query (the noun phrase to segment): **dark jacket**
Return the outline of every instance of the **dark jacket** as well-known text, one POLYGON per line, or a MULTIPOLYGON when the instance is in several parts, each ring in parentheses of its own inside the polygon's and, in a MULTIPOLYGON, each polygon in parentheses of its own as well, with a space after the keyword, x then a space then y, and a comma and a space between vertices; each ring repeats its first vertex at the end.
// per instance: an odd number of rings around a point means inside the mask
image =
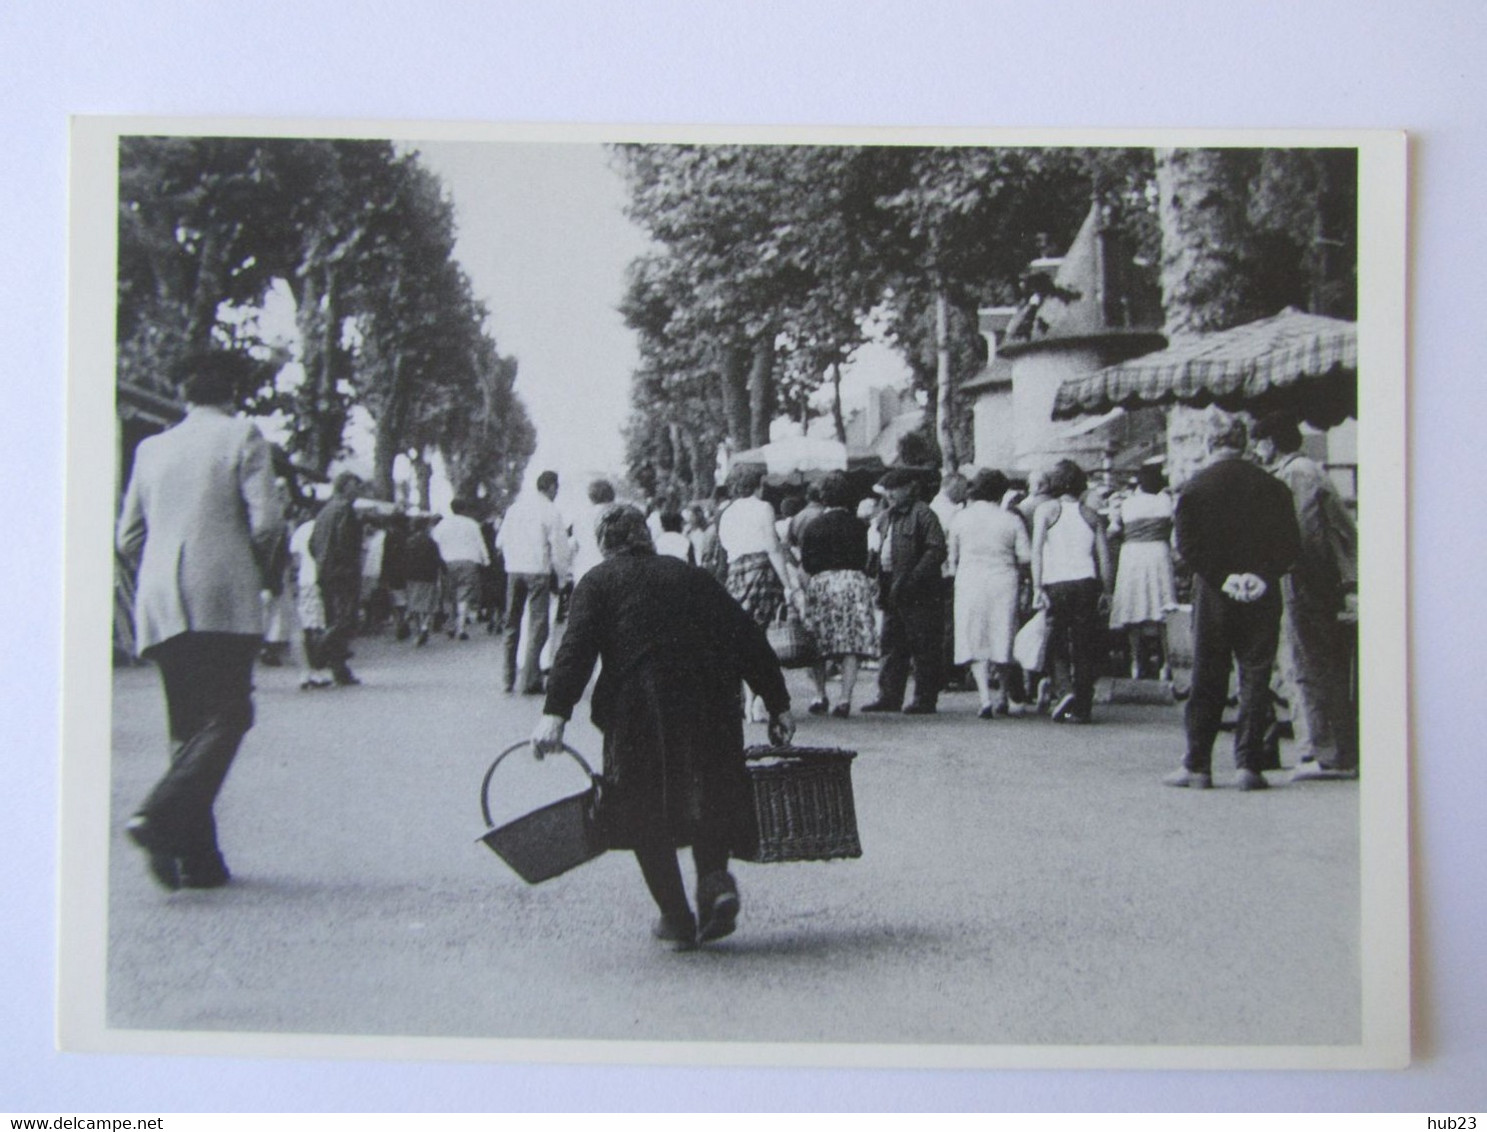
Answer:
POLYGON ((849 570, 863 571, 867 561, 868 531, 866 523, 842 509, 829 509, 818 515, 803 531, 800 538, 802 568, 808 576, 828 571, 849 570))
POLYGON ((1273 590, 1296 560, 1301 542, 1290 491, 1270 474, 1238 457, 1219 459, 1193 476, 1181 490, 1176 507, 1175 526, 1177 550, 1188 565, 1210 585, 1218 590, 1230 574, 1255 573, 1273 590))
POLYGON ((941 567, 947 556, 946 537, 938 519, 927 505, 916 501, 903 511, 889 511, 884 541, 891 539, 891 575, 880 576, 880 593, 883 599, 898 606, 939 604, 942 600, 941 567))
POLYGON ((418 582, 436 582, 444 566, 438 546, 427 529, 419 529, 410 534, 402 550, 402 572, 406 580, 418 582))
POLYGON ((316 561, 318 576, 321 583, 361 579, 362 523, 355 513, 353 500, 336 496, 325 504, 317 516, 310 540, 310 551, 316 561))
POLYGON ((568 719, 599 660, 603 666, 592 696, 592 720, 604 734, 604 789, 600 818, 610 846, 623 847, 659 842, 686 845, 702 827, 726 832, 737 847, 746 841, 751 820, 738 683, 746 680, 773 713, 788 710, 790 699, 776 658, 763 632, 708 572, 667 556, 636 553, 608 559, 585 574, 574 589, 567 630, 550 673, 545 713, 568 719))

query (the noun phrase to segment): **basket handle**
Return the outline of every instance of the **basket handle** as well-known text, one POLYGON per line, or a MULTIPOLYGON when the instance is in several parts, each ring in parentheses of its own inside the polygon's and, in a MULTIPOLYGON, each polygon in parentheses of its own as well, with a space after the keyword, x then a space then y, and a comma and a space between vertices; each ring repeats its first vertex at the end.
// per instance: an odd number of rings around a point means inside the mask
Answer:
MULTIPOLYGON (((482 782, 480 796, 482 815, 488 828, 493 826, 488 797, 489 785, 498 766, 510 755, 520 749, 531 746, 531 740, 522 740, 510 746, 498 754, 486 772, 482 782)), ((587 761, 576 751, 565 743, 560 749, 575 760, 592 780, 594 777, 593 770, 587 761)))

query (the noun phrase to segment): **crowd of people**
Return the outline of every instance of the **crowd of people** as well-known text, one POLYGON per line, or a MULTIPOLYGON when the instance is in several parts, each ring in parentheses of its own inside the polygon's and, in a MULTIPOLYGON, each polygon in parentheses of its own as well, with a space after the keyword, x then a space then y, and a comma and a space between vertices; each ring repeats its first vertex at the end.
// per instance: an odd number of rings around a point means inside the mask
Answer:
POLYGON ((1176 561, 1191 578, 1193 660, 1184 713, 1186 756, 1166 784, 1195 790, 1212 786, 1212 752, 1237 675, 1235 755, 1240 790, 1263 789, 1276 720, 1272 668, 1279 655, 1300 755, 1295 777, 1356 777, 1357 736, 1347 621, 1356 615, 1356 538, 1352 517, 1324 469, 1306 457, 1295 420, 1264 417, 1251 435, 1238 417, 1216 442, 1213 460, 1174 496, 1152 464, 1114 494, 1066 459, 1025 485, 992 468, 941 477, 920 469, 892 468, 870 487, 838 471, 774 505, 762 470, 744 465, 706 502, 641 509, 619 502, 608 480, 588 484, 587 505, 569 520, 558 511, 559 476, 547 470, 498 517, 456 498, 443 516, 368 502, 360 477, 343 472, 319 508, 294 508, 255 426, 231 414, 232 376, 207 354, 189 368, 183 423, 140 444, 119 523, 118 550, 138 565, 135 617, 139 649, 162 673, 172 745, 170 767, 126 827, 164 887, 219 887, 231 877, 217 843, 213 803, 252 717, 251 678, 254 663, 282 664, 296 623, 307 691, 360 684, 349 664, 356 635, 385 625, 416 650, 441 631, 459 643, 479 624, 502 634, 504 691, 546 698, 532 743, 539 755, 561 746, 563 728, 600 660, 592 717, 605 736, 606 823, 613 846, 633 849, 661 915, 656 936, 683 948, 731 933, 740 902, 727 862, 738 850, 744 714, 768 725, 772 741, 789 743, 796 727, 782 665, 809 670, 812 715, 935 714, 947 687, 975 690, 981 720, 1028 714, 1075 726, 1093 721, 1096 678, 1107 674, 1171 676, 1165 629, 1181 594, 1176 561), (696 913, 687 902, 674 850, 691 844, 698 875, 696 913), (876 665, 876 694, 854 710, 855 685, 876 665), (549 626, 567 623, 556 648, 549 626))

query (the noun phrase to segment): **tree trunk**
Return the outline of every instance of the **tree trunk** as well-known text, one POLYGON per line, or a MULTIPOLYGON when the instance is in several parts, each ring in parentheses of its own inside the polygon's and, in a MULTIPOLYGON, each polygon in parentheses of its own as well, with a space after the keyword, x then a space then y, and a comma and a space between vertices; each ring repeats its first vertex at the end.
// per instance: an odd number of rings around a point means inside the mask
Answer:
MULTIPOLYGON (((1247 295, 1250 237, 1246 206, 1253 154, 1250 150, 1160 149, 1155 151, 1158 215, 1162 238, 1161 269, 1165 330, 1170 342, 1239 325, 1260 315, 1247 295)), ((1167 413, 1168 479, 1176 488, 1207 462, 1212 450, 1212 437, 1227 425, 1230 415, 1217 409, 1174 405, 1167 413)))
POLYGON ((403 437, 403 422, 406 415, 405 392, 403 385, 404 366, 400 355, 392 360, 392 370, 382 412, 376 423, 373 478, 374 490, 378 498, 391 501, 394 497, 393 464, 401 448, 403 437))
POLYGON ((418 493, 418 505, 420 509, 426 512, 431 509, 431 489, 432 467, 424 450, 420 447, 417 451, 413 464, 418 493))
POLYGON ((731 346, 724 349, 721 361, 721 380, 724 413, 727 432, 726 439, 732 453, 748 447, 751 434, 749 407, 749 353, 744 347, 731 346))
POLYGON ((833 393, 831 409, 835 433, 838 441, 844 445, 848 442, 843 412, 841 393, 841 368, 839 362, 834 362, 832 369, 832 379, 833 393))
POLYGON ((749 417, 749 447, 758 448, 770 442, 770 428, 774 406, 773 387, 774 345, 772 333, 767 332, 754 343, 748 377, 749 417))
POLYGON ((948 319, 948 300, 943 287, 937 287, 935 298, 935 319, 937 364, 936 383, 936 437, 941 453, 942 472, 947 475, 956 471, 957 466, 952 421, 953 396, 948 319))
POLYGON ((198 256, 198 267, 194 286, 189 304, 185 337, 187 350, 204 350, 209 348, 217 319, 217 312, 223 291, 223 239, 217 223, 207 226, 198 256))
POLYGON ((1170 340, 1232 327, 1261 315, 1249 294, 1248 269, 1252 257, 1247 208, 1249 182, 1255 171, 1255 151, 1204 149, 1157 149, 1155 161, 1159 222, 1162 234, 1161 277, 1166 333, 1170 340))

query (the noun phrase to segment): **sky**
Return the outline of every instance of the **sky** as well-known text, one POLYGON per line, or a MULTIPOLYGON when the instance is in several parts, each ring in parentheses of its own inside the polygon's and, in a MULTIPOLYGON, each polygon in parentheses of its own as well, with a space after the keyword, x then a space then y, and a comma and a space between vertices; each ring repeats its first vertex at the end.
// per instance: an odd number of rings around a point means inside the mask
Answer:
POLYGON ((638 360, 635 339, 618 312, 627 264, 646 249, 648 237, 622 214, 627 192, 604 147, 590 143, 429 142, 413 142, 426 166, 441 177, 455 204, 458 234, 455 254, 491 313, 489 326, 500 352, 518 359, 517 389, 537 430, 538 448, 527 468, 528 483, 543 469, 555 469, 568 489, 597 474, 620 475, 624 464, 622 428, 629 415, 629 380, 638 360))

